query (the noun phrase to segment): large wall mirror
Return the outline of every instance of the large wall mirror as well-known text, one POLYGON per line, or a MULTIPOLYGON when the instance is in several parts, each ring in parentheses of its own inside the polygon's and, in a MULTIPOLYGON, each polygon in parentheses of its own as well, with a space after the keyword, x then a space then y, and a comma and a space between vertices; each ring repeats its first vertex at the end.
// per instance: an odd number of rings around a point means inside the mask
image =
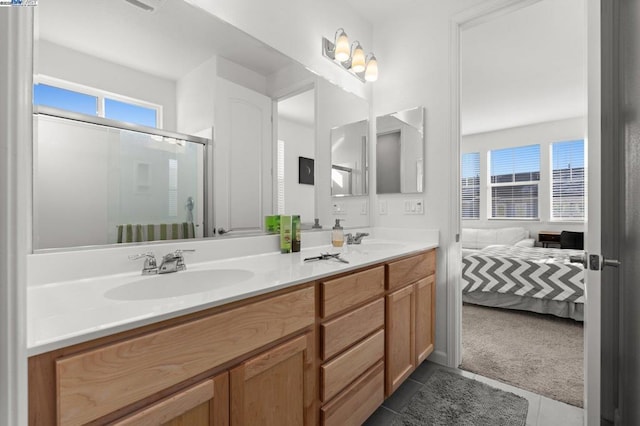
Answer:
POLYGON ((376 122, 377 131, 376 152, 376 194, 401 193, 422 193, 424 184, 424 107, 418 107, 377 117, 376 122))
MULTIPOLYGON (((347 123, 323 118, 335 114, 324 109, 352 103, 368 103, 319 77, 303 66, 256 39, 183 0, 165 0, 151 13, 135 6, 135 2, 104 0, 58 0, 41 3, 36 10, 34 65, 34 217, 33 240, 34 250, 174 239, 240 235, 262 232, 265 214, 300 214, 303 223, 310 224, 331 209, 330 182, 317 178, 319 169, 330 168, 327 124, 335 127, 347 123)), ((366 119, 363 115, 349 122, 366 119)))

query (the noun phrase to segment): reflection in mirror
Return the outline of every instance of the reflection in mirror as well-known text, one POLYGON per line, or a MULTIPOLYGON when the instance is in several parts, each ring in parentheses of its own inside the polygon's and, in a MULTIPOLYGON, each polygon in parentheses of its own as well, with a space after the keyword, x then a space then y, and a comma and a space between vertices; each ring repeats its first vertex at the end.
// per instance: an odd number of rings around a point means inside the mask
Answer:
POLYGON ((115 127, 119 124, 111 120, 101 120, 99 124, 81 120, 87 116, 61 113, 57 110, 41 108, 34 118, 34 128, 38 135, 38 142, 34 160, 34 246, 39 249, 202 237, 204 228, 204 162, 207 140, 174 134, 170 137, 144 132, 141 127, 134 131, 115 127), (66 117, 52 116, 53 112, 66 117))
POLYGON ((424 107, 418 107, 386 115, 377 117, 376 122, 377 131, 376 154, 376 177, 378 194, 395 193, 423 193, 424 177, 424 107))
MULTIPOLYGON (((195 236, 214 236, 220 228, 237 234, 262 231, 264 216, 278 212, 276 175, 277 139, 274 135, 274 102, 311 89, 317 110, 311 113, 322 120, 312 124, 314 140, 296 155, 296 161, 285 162, 284 187, 293 182, 301 191, 285 194, 285 212, 302 216, 305 223, 329 213, 330 199, 329 179, 324 172, 312 185, 301 183, 300 158, 313 160, 317 177, 319 168, 329 168, 329 141, 324 141, 327 154, 313 146, 318 135, 329 138, 329 129, 366 118, 367 102, 358 98, 357 117, 350 113, 354 96, 318 77, 293 60, 188 2, 177 0, 160 1, 152 14, 138 8, 133 3, 108 0, 57 0, 53 2, 42 2, 36 10, 34 57, 35 104, 67 110, 97 118, 148 126, 216 141, 214 147, 203 152, 193 173, 206 193, 173 201, 167 188, 161 200, 144 205, 161 205, 153 215, 128 214, 109 221, 108 229, 98 238, 70 240, 64 238, 77 233, 73 221, 90 223, 119 209, 114 197, 107 198, 90 209, 68 208, 53 196, 47 200, 37 198, 58 192, 34 187, 34 218, 45 217, 41 211, 47 203, 58 203, 54 209, 64 210, 66 222, 45 224, 58 234, 45 236, 34 226, 34 249, 106 244, 112 242, 118 225, 177 223, 187 220, 185 206, 193 205, 194 225, 208 223, 207 229, 195 226, 195 236), (163 217, 161 211, 169 209, 169 205, 177 206, 177 216, 163 217)), ((169 176, 169 170, 159 171, 142 156, 126 166, 131 172, 120 186, 132 189, 133 196, 143 197, 142 188, 162 188, 155 180, 169 176)), ((68 143, 59 146, 58 165, 61 169, 102 173, 113 158, 100 154, 86 161, 76 161, 85 145, 68 143)), ((46 133, 35 127, 34 153, 56 149, 39 145, 47 143, 46 133)), ((75 177, 76 182, 91 181, 97 176, 75 177)), ((50 136, 67 140, 58 128, 50 136)), ((45 181, 44 177, 34 176, 35 187, 45 181)), ((150 148, 162 152, 161 146, 150 148)))
POLYGON ((358 122, 348 124, 331 129, 331 192, 332 196, 355 196, 367 194, 367 150, 368 120, 363 120, 358 122))
POLYGON ((309 228, 312 224, 315 217, 315 198, 314 194, 315 174, 315 93, 313 88, 278 101, 277 108, 278 113, 276 169, 277 173, 276 192, 277 196, 276 214, 299 215, 304 228, 309 228))

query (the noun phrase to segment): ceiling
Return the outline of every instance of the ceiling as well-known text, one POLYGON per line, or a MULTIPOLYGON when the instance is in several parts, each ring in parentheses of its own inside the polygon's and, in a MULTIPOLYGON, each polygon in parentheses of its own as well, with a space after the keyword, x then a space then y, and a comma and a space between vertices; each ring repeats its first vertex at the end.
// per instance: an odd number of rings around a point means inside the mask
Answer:
POLYGON ((290 59, 234 27, 191 5, 182 0, 154 0, 160 6, 151 14, 123 0, 56 0, 40 2, 37 9, 36 37, 94 56, 158 76, 176 80, 214 55, 218 55, 267 76, 291 63, 290 59))
POLYGON ((418 2, 422 0, 343 0, 348 4, 360 15, 369 21, 370 23, 375 24, 388 19, 391 14, 397 13, 410 4, 418 2))
POLYGON ((461 118, 462 134, 470 134, 586 115, 586 16, 582 0, 544 0, 463 31, 461 35, 461 118))

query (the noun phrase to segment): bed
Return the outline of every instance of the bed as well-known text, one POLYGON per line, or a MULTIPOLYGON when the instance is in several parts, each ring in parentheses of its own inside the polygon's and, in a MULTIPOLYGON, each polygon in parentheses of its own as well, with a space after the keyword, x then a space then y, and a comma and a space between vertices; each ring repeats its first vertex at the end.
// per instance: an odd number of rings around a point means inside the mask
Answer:
POLYGON ((582 265, 569 262, 569 256, 585 254, 582 250, 574 250, 504 245, 492 245, 463 257, 462 286, 462 297, 464 302, 488 306, 524 310, 570 318, 580 321, 584 320, 584 271, 582 265))

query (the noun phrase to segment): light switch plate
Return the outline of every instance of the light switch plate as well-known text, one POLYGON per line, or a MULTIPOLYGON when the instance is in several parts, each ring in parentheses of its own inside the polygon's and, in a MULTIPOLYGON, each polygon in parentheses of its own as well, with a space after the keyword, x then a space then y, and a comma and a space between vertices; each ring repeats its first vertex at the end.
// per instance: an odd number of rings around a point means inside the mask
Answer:
POLYGON ((424 205, 423 207, 424 201, 421 199, 412 199, 404 201, 404 215, 420 215, 424 213, 424 205))

